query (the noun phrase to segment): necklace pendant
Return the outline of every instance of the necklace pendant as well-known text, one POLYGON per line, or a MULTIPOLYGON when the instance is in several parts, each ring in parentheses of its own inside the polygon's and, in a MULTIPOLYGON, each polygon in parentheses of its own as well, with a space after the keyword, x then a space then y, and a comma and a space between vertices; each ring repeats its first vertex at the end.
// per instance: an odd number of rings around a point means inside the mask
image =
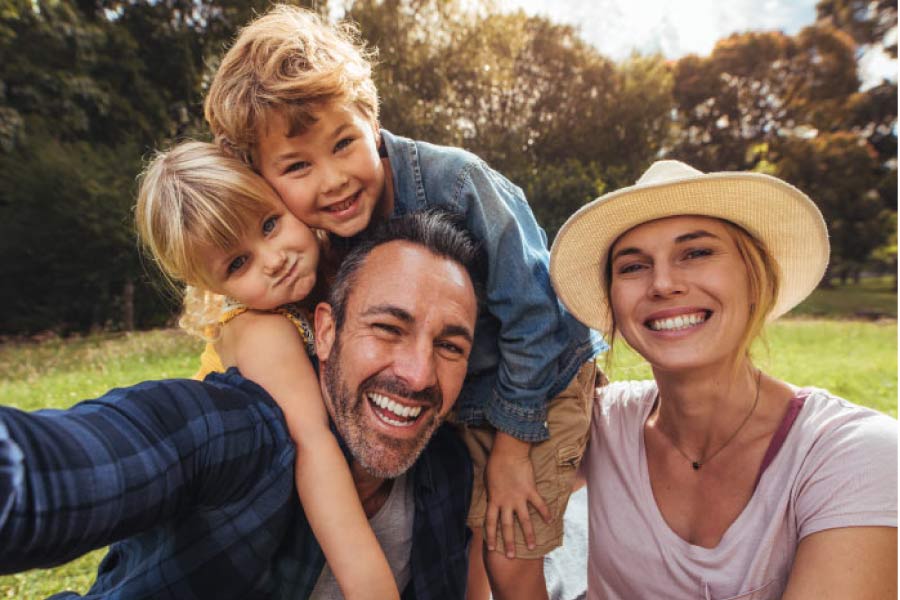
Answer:
POLYGON ((696 461, 694 461, 690 464, 692 464, 692 469, 696 471, 700 469, 701 465, 702 464, 696 461))

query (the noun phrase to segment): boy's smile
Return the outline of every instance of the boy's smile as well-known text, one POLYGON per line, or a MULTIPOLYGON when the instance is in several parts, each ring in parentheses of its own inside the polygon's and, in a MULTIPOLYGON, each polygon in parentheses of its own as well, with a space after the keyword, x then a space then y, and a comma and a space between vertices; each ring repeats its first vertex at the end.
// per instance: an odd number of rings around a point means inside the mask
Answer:
POLYGON ((309 226, 323 229, 342 237, 351 237, 367 227, 376 209, 386 216, 393 201, 385 191, 385 167, 378 153, 378 135, 376 127, 354 107, 334 101, 315 113, 316 121, 304 131, 294 134, 294 125, 280 112, 273 112, 267 120, 268 126, 261 132, 255 151, 254 162, 260 173, 276 190, 290 211, 309 226))

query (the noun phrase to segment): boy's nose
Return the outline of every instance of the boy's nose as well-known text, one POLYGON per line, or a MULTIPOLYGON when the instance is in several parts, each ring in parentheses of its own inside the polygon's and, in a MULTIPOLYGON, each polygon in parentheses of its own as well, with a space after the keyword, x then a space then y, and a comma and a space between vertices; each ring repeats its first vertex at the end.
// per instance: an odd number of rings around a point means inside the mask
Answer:
POLYGON ((339 191, 344 188, 349 180, 349 178, 343 169, 336 165, 330 165, 330 164, 325 167, 325 171, 323 189, 324 193, 331 193, 339 191))

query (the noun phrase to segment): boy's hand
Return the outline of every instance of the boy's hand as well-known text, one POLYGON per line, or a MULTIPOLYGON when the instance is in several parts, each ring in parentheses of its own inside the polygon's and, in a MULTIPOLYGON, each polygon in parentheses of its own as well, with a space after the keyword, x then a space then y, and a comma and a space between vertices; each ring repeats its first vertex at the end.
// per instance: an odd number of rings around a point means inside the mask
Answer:
POLYGON ((485 468, 485 482, 487 493, 487 504, 485 524, 485 541, 490 552, 496 548, 498 518, 500 523, 505 547, 505 553, 508 558, 515 558, 514 522, 517 517, 529 549, 535 546, 535 536, 528 509, 529 502, 540 513, 545 522, 550 522, 550 512, 545 502, 536 489, 532 464, 529 456, 530 444, 519 440, 505 433, 497 431, 493 447, 485 468))

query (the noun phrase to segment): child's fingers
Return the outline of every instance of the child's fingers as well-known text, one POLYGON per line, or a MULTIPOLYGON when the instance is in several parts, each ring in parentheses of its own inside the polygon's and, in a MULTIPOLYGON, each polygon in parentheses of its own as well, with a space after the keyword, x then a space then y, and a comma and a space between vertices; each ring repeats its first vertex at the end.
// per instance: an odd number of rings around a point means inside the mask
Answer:
POLYGON ((498 530, 497 529, 499 509, 498 507, 489 504, 487 508, 485 522, 485 531, 484 538, 489 551, 494 551, 496 547, 497 535, 498 530))
POLYGON ((514 511, 511 509, 505 509, 501 514, 501 525, 506 557, 511 559, 515 557, 514 516, 514 511))
POLYGON ((529 550, 533 550, 535 546, 536 540, 533 526, 528 509, 527 503, 523 503, 517 512, 517 516, 524 535, 525 542, 529 550))
POLYGON ((549 523, 552 518, 550 510, 548 506, 540 494, 538 494, 536 490, 533 490, 528 499, 532 506, 536 509, 543 519, 545 523, 549 523))

